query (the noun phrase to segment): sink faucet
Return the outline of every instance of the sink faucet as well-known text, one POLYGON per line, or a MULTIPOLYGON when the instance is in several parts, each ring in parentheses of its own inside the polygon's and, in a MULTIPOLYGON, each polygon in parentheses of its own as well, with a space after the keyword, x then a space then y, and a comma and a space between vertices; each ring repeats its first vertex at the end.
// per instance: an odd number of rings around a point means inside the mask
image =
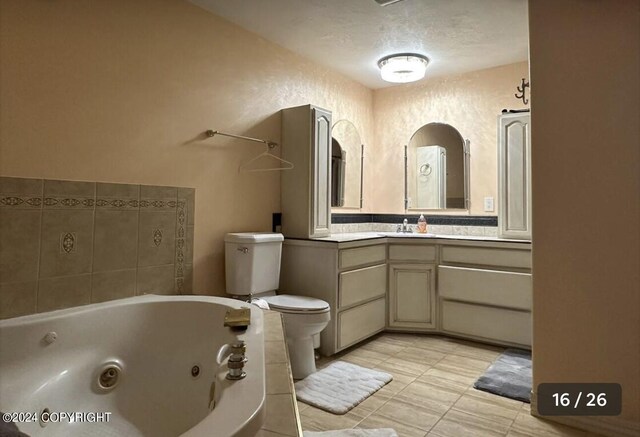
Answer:
POLYGON ((397 225, 396 232, 401 233, 399 232, 406 233, 412 233, 412 231, 411 227, 408 223, 408 219, 405 218, 402 224, 397 225))

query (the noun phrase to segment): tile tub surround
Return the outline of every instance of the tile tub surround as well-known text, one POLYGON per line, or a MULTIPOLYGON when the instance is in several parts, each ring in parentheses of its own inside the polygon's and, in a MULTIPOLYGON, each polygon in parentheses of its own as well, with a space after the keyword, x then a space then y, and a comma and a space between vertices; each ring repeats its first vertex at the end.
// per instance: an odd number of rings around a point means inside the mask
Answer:
POLYGON ((257 437, 302 436, 302 431, 288 354, 284 334, 284 324, 280 313, 275 311, 264 310, 265 347, 266 379, 266 414, 262 429, 258 432, 257 437))
POLYGON ((0 309, 0 318, 7 318, 149 293, 164 294, 190 294, 192 290, 193 217, 195 189, 184 188, 107 183, 0 177, 0 309))
POLYGON ((342 360, 368 368, 381 370, 393 374, 394 380, 343 416, 334 415, 303 403, 298 403, 303 430, 318 431, 347 428, 394 428, 401 437, 423 437, 427 436, 450 437, 469 436, 548 437, 571 436, 593 437, 595 434, 544 420, 530 415, 530 405, 473 389, 473 383, 500 354, 505 348, 431 335, 384 333, 331 357, 321 358, 317 367, 322 368, 336 360, 342 360))

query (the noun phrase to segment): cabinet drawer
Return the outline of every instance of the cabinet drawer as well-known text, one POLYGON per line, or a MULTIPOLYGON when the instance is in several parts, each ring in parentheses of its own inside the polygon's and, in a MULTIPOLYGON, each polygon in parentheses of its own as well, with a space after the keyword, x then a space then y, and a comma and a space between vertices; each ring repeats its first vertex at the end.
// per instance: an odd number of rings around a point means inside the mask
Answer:
POLYGON ((513 343, 531 346, 531 313, 485 306, 454 302, 443 300, 442 305, 442 331, 458 334, 468 335, 503 342, 513 343))
POLYGON ((532 294, 531 275, 527 273, 520 273, 478 269, 446 266, 439 266, 438 271, 438 288, 440 296, 449 299, 527 310, 531 310, 532 294))
POLYGON ((376 297, 381 297, 385 295, 386 291, 387 271, 386 264, 381 264, 376 266, 345 272, 339 274, 339 307, 344 307, 376 297))
POLYGON ((415 261, 434 262, 436 258, 436 246, 434 245, 421 244, 417 245, 403 245, 391 244, 389 247, 389 259, 403 261, 415 261))
POLYGON ((471 264, 506 267, 525 268, 531 268, 531 250, 489 248, 464 247, 448 246, 442 246, 442 262, 449 262, 471 264))
POLYGON ((339 268, 342 269, 354 267, 369 264, 383 262, 386 260, 386 245, 376 245, 374 246, 368 246, 364 247, 340 250, 339 255, 339 268))
POLYGON ((339 349, 344 348, 356 342, 364 339, 384 329, 385 325, 385 312, 386 302, 385 298, 379 299, 339 313, 338 317, 339 335, 338 334, 339 349))

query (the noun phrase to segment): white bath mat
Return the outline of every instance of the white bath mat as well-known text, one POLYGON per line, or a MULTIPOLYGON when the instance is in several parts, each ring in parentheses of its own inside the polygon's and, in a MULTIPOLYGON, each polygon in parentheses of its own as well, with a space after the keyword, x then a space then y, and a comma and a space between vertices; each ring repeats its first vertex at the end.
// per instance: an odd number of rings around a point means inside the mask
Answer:
POLYGON ((298 400, 335 414, 344 414, 366 399, 393 379, 392 375, 384 372, 369 369, 346 362, 338 361, 294 384, 298 400))
POLYGON ((398 437, 398 435, 393 429, 387 428, 381 429, 349 429, 330 431, 319 432, 305 431, 303 433, 304 437, 398 437))

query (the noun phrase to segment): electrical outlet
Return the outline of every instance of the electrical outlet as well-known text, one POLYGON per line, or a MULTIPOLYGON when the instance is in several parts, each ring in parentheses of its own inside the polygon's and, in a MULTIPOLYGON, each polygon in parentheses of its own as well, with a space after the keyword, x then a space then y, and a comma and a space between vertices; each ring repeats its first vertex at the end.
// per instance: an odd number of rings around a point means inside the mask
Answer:
POLYGON ((494 210, 494 198, 492 197, 484 197, 484 211, 487 212, 493 212, 494 210))

